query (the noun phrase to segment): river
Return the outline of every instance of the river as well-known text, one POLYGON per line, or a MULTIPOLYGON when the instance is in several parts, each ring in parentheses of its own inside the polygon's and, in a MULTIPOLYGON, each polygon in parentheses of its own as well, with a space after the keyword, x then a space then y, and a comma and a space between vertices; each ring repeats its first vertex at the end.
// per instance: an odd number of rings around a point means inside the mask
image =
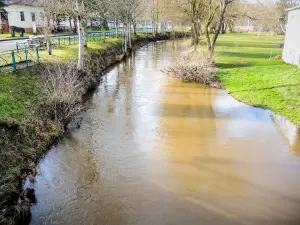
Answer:
POLYGON ((178 53, 183 50, 182 41, 168 41, 148 44, 138 50, 124 62, 116 65, 107 72, 97 90, 88 98, 87 107, 80 129, 74 129, 67 133, 57 146, 53 147, 38 166, 39 174, 36 178, 35 188, 38 203, 32 207, 32 225, 53 224, 150 225, 203 225, 266 224, 275 225, 300 224, 300 146, 299 133, 294 125, 282 118, 268 111, 248 106, 235 100, 223 90, 212 89, 195 83, 183 83, 164 74, 162 70, 168 67, 178 53))

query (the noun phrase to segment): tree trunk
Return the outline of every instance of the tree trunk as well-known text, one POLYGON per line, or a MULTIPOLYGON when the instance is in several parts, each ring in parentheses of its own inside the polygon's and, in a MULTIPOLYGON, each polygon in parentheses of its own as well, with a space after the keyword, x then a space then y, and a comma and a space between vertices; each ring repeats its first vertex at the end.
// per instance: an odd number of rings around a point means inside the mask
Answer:
POLYGON ((205 35, 207 44, 207 48, 210 53, 211 51, 211 47, 212 49, 210 37, 209 34, 210 36, 209 32, 209 28, 207 27, 205 27, 205 35))
POLYGON ((115 19, 115 37, 118 38, 118 22, 116 16, 115 19))
POLYGON ((221 34, 225 34, 226 33, 226 29, 227 29, 226 23, 223 22, 222 25, 221 30, 221 34))
POLYGON ((193 32, 193 41, 194 51, 197 51, 197 48, 199 43, 199 39, 200 37, 198 27, 196 22, 195 21, 195 20, 192 21, 193 27, 192 26, 193 32))
POLYGON ((219 19, 218 26, 217 25, 217 30, 215 32, 212 43, 211 44, 211 48, 209 49, 212 54, 214 51, 215 45, 221 30, 223 24, 225 12, 226 12, 227 4, 225 4, 222 9, 221 12, 219 19))
POLYGON ((72 30, 72 19, 73 18, 69 17, 69 26, 70 26, 69 30, 72 30))
POLYGON ((105 17, 102 23, 103 29, 108 30, 109 30, 108 22, 106 18, 105 17))
POLYGON ((130 50, 132 47, 131 32, 131 24, 129 21, 129 33, 128 31, 129 37, 128 39, 129 45, 130 50))
POLYGON ((138 34, 136 32, 136 25, 135 21, 132 21, 133 27, 133 31, 134 35, 138 34))
POLYGON ((85 22, 83 23, 82 21, 82 28, 84 35, 84 48, 87 48, 88 46, 88 33, 86 27, 87 27, 87 23, 85 22))
POLYGON ((152 35, 155 36, 155 20, 152 20, 152 35))
POLYGON ((49 55, 52 55, 52 45, 50 40, 47 40, 47 44, 46 42, 47 47, 47 51, 49 55))
POLYGON ((79 43, 78 50, 79 48, 78 55, 78 64, 77 68, 80 70, 84 69, 83 68, 84 62, 84 45, 85 39, 84 37, 85 33, 83 27, 82 21, 80 17, 81 16, 78 16, 77 21, 78 33, 79 43))
POLYGON ((74 27, 73 32, 76 33, 77 33, 78 28, 77 25, 78 22, 75 16, 73 19, 74 27))
POLYGON ((232 23, 230 23, 232 22, 228 23, 229 32, 233 32, 234 31, 232 23))
MULTIPOLYGON (((52 55, 52 50, 51 35, 51 28, 49 31, 46 27, 47 30, 46 31, 45 37, 46 35, 46 41, 47 51, 49 55, 52 55)), ((51 19, 50 16, 47 16, 47 24, 48 28, 51 27, 51 21, 50 23, 51 19)))
POLYGON ((124 41, 124 52, 127 53, 127 41, 128 35, 127 31, 128 33, 127 28, 127 24, 125 24, 123 25, 124 39, 123 37, 124 41))

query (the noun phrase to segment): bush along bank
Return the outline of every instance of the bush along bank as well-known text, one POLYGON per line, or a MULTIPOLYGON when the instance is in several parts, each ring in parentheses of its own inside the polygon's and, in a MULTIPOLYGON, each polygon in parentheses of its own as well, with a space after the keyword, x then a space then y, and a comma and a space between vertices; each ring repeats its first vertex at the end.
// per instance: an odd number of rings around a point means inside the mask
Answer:
POLYGON ((164 72, 173 77, 180 78, 184 82, 196 82, 215 88, 224 88, 224 86, 218 77, 216 76, 217 68, 213 55, 207 52, 203 52, 193 51, 194 52, 189 52, 187 56, 180 57, 164 72))
MULTIPOLYGON (((25 180, 33 184, 36 173, 36 165, 41 158, 45 155, 50 147, 62 136, 68 125, 83 108, 84 101, 83 96, 89 91, 94 89, 98 84, 105 70, 110 66, 122 60, 126 55, 123 53, 121 44, 116 44, 102 51, 95 50, 87 54, 85 58, 85 69, 81 71, 77 70, 75 65, 71 62, 62 64, 57 62, 42 64, 37 67, 26 69, 39 76, 38 83, 41 96, 37 102, 36 109, 32 115, 22 119, 0 117, 0 220, 0 224, 10 225, 13 224, 29 224, 31 219, 30 207, 35 201, 33 185, 24 189, 25 180)), ((134 37, 133 43, 133 49, 152 41, 165 40, 173 38, 183 38, 187 34, 175 32, 177 33, 167 33, 163 35, 134 37)))

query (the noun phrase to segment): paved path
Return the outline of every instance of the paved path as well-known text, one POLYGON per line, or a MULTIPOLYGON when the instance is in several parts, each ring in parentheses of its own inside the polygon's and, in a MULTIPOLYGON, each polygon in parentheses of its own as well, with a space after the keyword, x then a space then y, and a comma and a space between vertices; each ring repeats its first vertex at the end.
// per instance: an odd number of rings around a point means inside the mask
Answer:
POLYGON ((4 41, 0 42, 0 52, 2 51, 6 51, 15 49, 16 47, 16 43, 19 42, 26 42, 26 40, 13 40, 9 41, 4 41))
MULTIPOLYGON (((7 51, 16 49, 16 44, 19 43, 26 43, 28 39, 20 39, 16 40, 6 41, 1 41, 0 44, 0 52, 3 51, 7 51)), ((71 37, 69 36, 60 36, 66 38, 71 37)), ((57 37, 53 37, 53 39, 59 38, 57 37)))

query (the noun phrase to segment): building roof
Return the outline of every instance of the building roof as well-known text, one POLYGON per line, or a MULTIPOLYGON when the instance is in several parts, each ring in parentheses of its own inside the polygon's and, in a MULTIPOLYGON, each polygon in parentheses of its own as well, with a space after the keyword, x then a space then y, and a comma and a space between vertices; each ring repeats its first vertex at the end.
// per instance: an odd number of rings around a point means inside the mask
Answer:
POLYGON ((7 5, 31 5, 29 6, 34 5, 37 3, 37 0, 7 0, 5 1, 7 5))
POLYGON ((287 11, 291 11, 295 10, 300 9, 300 5, 295 7, 287 9, 287 11))

